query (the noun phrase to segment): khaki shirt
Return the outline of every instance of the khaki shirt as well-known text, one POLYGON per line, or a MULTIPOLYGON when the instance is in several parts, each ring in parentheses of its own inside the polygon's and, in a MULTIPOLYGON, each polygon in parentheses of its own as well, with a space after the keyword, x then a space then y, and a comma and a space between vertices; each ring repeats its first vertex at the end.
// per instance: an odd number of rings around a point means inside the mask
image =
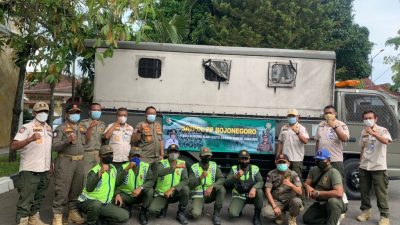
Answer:
MULTIPOLYGON (((361 159, 360 164, 360 168, 367 170, 374 171, 383 170, 387 170, 387 161, 386 157, 387 153, 387 145, 380 142, 373 136, 362 130, 359 144, 362 148, 364 152, 361 159)), ((391 135, 386 128, 376 125, 375 125, 372 130, 379 133, 382 136, 392 141, 391 135)))
MULTIPOLYGON (((100 148, 102 144, 102 137, 106 127, 105 126, 104 122, 100 121, 98 121, 98 125, 92 128, 92 134, 90 139, 89 142, 86 143, 84 147, 84 150, 100 150, 100 148)), ((93 120, 90 118, 88 119, 82 120, 81 122, 86 129, 87 130, 88 130, 93 120)))
POLYGON ((52 146, 54 150, 60 153, 67 155, 83 155, 84 152, 85 136, 87 130, 86 129, 81 123, 78 123, 74 124, 67 121, 56 128, 53 135, 54 137, 52 146), (72 133, 74 133, 76 137, 76 140, 72 143, 68 140, 68 136, 72 133))
MULTIPOLYGON (((317 131, 314 139, 319 141, 319 149, 324 148, 330 151, 331 155, 331 162, 343 162, 343 147, 344 143, 340 140, 335 131, 333 128, 328 125, 326 121, 322 121, 318 126, 317 131)), ((338 126, 342 128, 346 134, 348 139, 349 137, 349 132, 348 128, 346 124, 338 120, 336 120, 338 124, 338 126)))
POLYGON ((162 135, 163 135, 161 126, 158 122, 150 123, 146 122, 148 121, 145 121, 138 123, 136 127, 138 129, 144 124, 145 128, 144 128, 140 138, 138 146, 142 149, 142 158, 152 158, 157 157, 160 155, 161 143, 160 143, 163 139, 162 135))
MULTIPOLYGON (((283 149, 283 154, 285 154, 288 156, 289 160, 295 162, 299 162, 303 161, 305 149, 304 148, 304 144, 292 129, 290 125, 284 125, 281 129, 278 139, 282 143, 283 149)), ((299 126, 299 131, 304 137, 309 138, 309 135, 305 127, 298 123, 297 124, 293 126, 299 126)))
MULTIPOLYGON (((307 179, 309 179, 313 182, 311 183, 314 184, 320 176, 321 174, 325 173, 322 177, 317 184, 314 185, 313 188, 318 191, 328 191, 333 190, 335 186, 340 185, 344 186, 343 185, 342 177, 340 173, 337 169, 331 167, 329 171, 328 172, 322 171, 316 166, 314 166, 309 172, 307 179)), ((316 200, 327 200, 327 198, 320 198, 316 200)))
POLYGON ((51 127, 47 124, 43 125, 35 119, 30 122, 22 126, 19 130, 14 139, 14 140, 18 141, 22 141, 27 139, 35 133, 39 133, 41 136, 41 138, 28 144, 20 150, 21 157, 19 171, 23 171, 42 172, 50 170, 51 158, 51 150, 53 135, 51 127))
MULTIPOLYGON (((131 137, 133 133, 133 127, 125 123, 126 124, 122 127, 120 126, 115 129, 112 134, 109 140, 109 144, 113 149, 113 162, 124 162, 129 161, 129 158, 128 158, 131 147, 131 137)), ((112 127, 114 123, 108 125, 108 126, 104 132, 105 133, 112 127)))
POLYGON ((286 178, 290 177, 290 180, 295 186, 300 187, 302 186, 301 180, 296 172, 289 170, 286 171, 282 176, 276 168, 268 173, 265 185, 266 188, 271 188, 271 192, 274 199, 277 200, 284 202, 291 199, 296 196, 296 193, 289 187, 283 184, 283 179, 288 179, 286 178))

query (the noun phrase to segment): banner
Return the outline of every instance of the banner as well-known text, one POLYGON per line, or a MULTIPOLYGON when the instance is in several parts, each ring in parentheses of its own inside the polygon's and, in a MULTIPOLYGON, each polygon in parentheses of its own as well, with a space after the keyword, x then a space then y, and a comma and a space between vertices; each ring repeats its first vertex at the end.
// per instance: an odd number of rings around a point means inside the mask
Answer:
POLYGON ((245 149, 252 153, 270 154, 274 154, 275 150, 275 130, 276 124, 274 120, 250 119, 225 118, 211 117, 189 117, 173 115, 163 115, 163 136, 165 148, 172 144, 178 145, 180 149, 190 151, 198 151, 201 147, 206 146, 215 152, 236 152, 245 149))

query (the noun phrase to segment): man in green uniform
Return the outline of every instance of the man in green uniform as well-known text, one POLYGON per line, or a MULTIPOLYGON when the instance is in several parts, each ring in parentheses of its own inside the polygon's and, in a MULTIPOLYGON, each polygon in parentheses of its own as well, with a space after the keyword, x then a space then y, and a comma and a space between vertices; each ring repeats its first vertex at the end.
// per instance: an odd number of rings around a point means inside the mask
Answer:
POLYGON ((148 222, 147 212, 153 197, 154 192, 153 188, 154 184, 152 177, 152 172, 149 164, 145 162, 141 161, 142 149, 133 146, 129 154, 130 161, 122 165, 122 180, 118 182, 117 192, 121 195, 124 203, 130 211, 133 204, 142 204, 139 216, 139 221, 141 225, 146 225, 148 222))
POLYGON ((84 163, 83 159, 84 155, 84 149, 86 129, 83 125, 79 123, 81 111, 75 103, 66 107, 66 117, 67 121, 63 124, 57 127, 54 133, 53 148, 58 154, 55 163, 55 196, 53 202, 53 211, 54 215, 53 220, 53 225, 62 225, 62 214, 68 200, 69 214, 68 221, 79 224, 83 224, 85 221, 79 213, 77 208, 78 203, 77 199, 81 193, 83 187, 85 174, 84 171, 84 163))
POLYGON ((290 164, 288 156, 284 154, 278 154, 275 161, 277 168, 269 172, 266 180, 265 187, 265 194, 267 198, 269 204, 263 208, 263 216, 271 219, 275 219, 275 224, 284 224, 285 218, 285 211, 289 211, 288 225, 296 225, 296 218, 300 213, 302 206, 302 200, 299 198, 302 194, 302 184, 297 172, 290 170, 289 167, 290 164))
POLYGON ((14 151, 19 150, 21 157, 18 178, 16 184, 19 196, 17 204, 16 220, 18 225, 46 225, 40 218, 39 211, 49 183, 49 173, 51 162, 52 130, 50 126, 46 122, 48 117, 49 107, 45 102, 37 102, 33 108, 33 114, 35 117, 32 121, 22 126, 14 138, 10 148, 14 151))
POLYGON ((203 147, 200 151, 200 155, 201 161, 195 164, 191 167, 189 178, 189 188, 192 189, 192 207, 191 213, 194 218, 197 218, 201 216, 204 205, 204 203, 210 203, 215 201, 214 206, 214 214, 212 220, 214 225, 220 225, 221 221, 219 215, 225 199, 226 189, 223 187, 225 179, 220 169, 216 163, 211 161, 212 154, 211 150, 207 147, 203 147))
POLYGON ((360 140, 361 150, 359 174, 360 181, 361 203, 360 209, 364 212, 356 218, 358 221, 363 222, 371 218, 372 214, 370 196, 372 186, 375 193, 380 214, 380 218, 379 225, 390 225, 389 215, 388 194, 388 186, 389 182, 387 172, 387 161, 386 157, 387 149, 387 145, 392 141, 391 136, 387 129, 376 124, 377 117, 374 111, 367 111, 363 113, 363 119, 366 126, 364 130, 362 131, 360 140))
POLYGON ((129 212, 121 207, 124 202, 119 194, 115 195, 114 205, 112 202, 114 194, 117 177, 117 169, 112 165, 113 151, 109 145, 105 145, 101 147, 99 154, 101 158, 100 162, 91 169, 87 176, 86 184, 79 198, 79 209, 87 214, 87 225, 96 225, 100 219, 105 220, 107 224, 118 224, 127 222, 129 218, 129 212))
POLYGON ((100 121, 101 113, 101 105, 98 103, 91 103, 89 114, 90 118, 80 121, 87 131, 85 135, 86 143, 84 149, 85 174, 87 174, 91 168, 97 164, 98 162, 99 151, 102 143, 102 137, 105 130, 105 126, 104 122, 100 121))
POLYGON ((342 199, 344 193, 341 173, 330 164, 331 153, 326 149, 321 149, 316 152, 315 158, 317 166, 313 167, 309 172, 308 176, 304 184, 307 197, 316 200, 314 204, 309 207, 303 216, 304 223, 310 225, 320 225, 324 224, 329 225, 338 225, 344 217, 345 205, 342 199))
POLYGON ((173 144, 168 147, 168 158, 160 161, 157 166, 157 180, 154 198, 150 205, 149 210, 151 214, 157 214, 159 218, 165 217, 168 204, 174 203, 179 201, 178 210, 176 220, 182 224, 189 224, 184 214, 189 200, 188 173, 185 165, 185 161, 179 160, 179 149, 177 145, 173 144))
POLYGON ((254 225, 261 225, 260 216, 261 210, 263 207, 263 194, 262 190, 263 184, 263 180, 259 170, 258 166, 250 164, 250 153, 246 150, 241 150, 238 155, 239 161, 239 165, 232 166, 232 168, 224 184, 228 187, 233 187, 232 196, 232 200, 229 207, 229 216, 233 218, 239 217, 243 209, 246 204, 254 204, 255 208, 254 215, 252 220, 254 225))

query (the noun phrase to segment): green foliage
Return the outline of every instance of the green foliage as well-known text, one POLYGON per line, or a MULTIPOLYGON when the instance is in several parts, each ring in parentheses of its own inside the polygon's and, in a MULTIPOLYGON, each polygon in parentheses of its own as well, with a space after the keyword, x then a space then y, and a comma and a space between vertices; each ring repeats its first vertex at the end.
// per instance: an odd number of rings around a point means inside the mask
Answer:
POLYGON ((93 98, 93 91, 94 87, 93 82, 90 78, 86 77, 84 77, 81 82, 76 88, 76 95, 81 97, 83 102, 92 102, 93 98))
POLYGON ((26 109, 24 109, 23 112, 23 120, 25 124, 25 121, 28 121, 33 119, 34 118, 32 114, 33 113, 31 113, 26 109))
MULTIPOLYGON (((392 79, 394 83, 391 87, 391 90, 398 92, 400 92, 400 53, 396 54, 398 55, 393 56, 389 56, 385 57, 385 63, 388 64, 392 64, 391 69, 393 73, 392 79)), ((386 46, 394 46, 395 51, 399 51, 400 45, 400 31, 399 29, 398 34, 399 36, 392 38, 388 39, 386 43, 386 46)))

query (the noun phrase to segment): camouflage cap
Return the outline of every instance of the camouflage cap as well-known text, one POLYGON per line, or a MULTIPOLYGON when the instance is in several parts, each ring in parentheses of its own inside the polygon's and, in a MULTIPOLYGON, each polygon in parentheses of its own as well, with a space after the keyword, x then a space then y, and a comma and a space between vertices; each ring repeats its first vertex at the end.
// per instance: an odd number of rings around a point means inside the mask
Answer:
POLYGON ((77 104, 72 104, 67 106, 65 111, 68 113, 77 112, 79 112, 80 114, 81 110, 77 104))
POLYGON ((111 153, 113 153, 113 150, 111 146, 107 145, 102 145, 104 146, 101 146, 99 153, 100 156, 105 155, 111 153))
POLYGON ((244 149, 240 151, 239 150, 238 158, 250 158, 250 155, 248 151, 244 149))
POLYGON ((139 147, 133 146, 135 147, 132 147, 129 153, 129 155, 132 155, 130 156, 135 155, 141 155, 142 153, 142 149, 139 147))
POLYGON ((174 150, 179 151, 179 149, 178 145, 174 144, 172 144, 168 146, 167 151, 169 151, 174 150))
POLYGON ((202 147, 200 150, 200 156, 212 156, 212 152, 211 149, 210 149, 207 147, 202 147))
POLYGON ((49 111, 49 107, 47 103, 41 101, 36 103, 35 103, 33 107, 33 111, 35 112, 44 111, 49 111))

